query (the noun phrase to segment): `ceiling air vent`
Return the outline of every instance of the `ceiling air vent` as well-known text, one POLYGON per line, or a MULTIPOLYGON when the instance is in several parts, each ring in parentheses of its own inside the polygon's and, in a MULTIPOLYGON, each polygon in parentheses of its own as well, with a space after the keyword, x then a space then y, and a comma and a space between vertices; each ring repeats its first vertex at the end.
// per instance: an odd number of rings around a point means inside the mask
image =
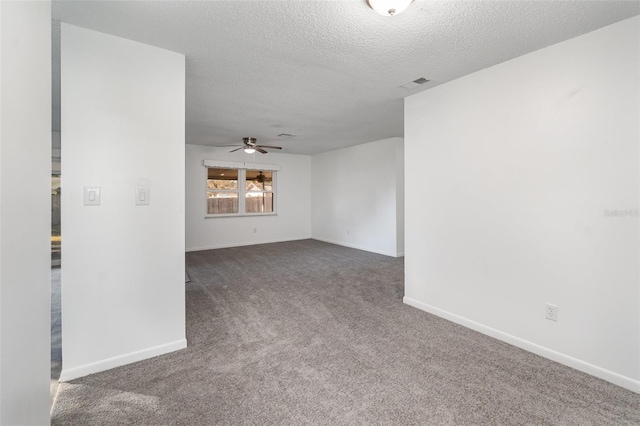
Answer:
POLYGON ((292 138, 296 136, 297 135, 285 133, 282 133, 277 136, 279 137, 292 138))
POLYGON ((423 84, 424 84, 431 81, 423 77, 419 78, 401 85, 400 87, 401 87, 408 90, 412 90, 423 84))

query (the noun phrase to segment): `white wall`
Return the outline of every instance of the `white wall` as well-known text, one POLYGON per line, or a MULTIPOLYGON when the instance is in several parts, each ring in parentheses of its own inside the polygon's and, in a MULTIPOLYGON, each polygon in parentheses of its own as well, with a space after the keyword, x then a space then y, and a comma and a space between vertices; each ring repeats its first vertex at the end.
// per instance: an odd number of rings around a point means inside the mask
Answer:
POLYGON ((60 379, 66 380, 185 347, 184 254, 184 204, 185 60, 183 55, 100 33, 62 24, 61 58, 62 84, 62 206, 62 316, 63 368, 60 379), (83 206, 83 186, 101 187, 101 206, 83 206), (137 185, 150 186, 150 206, 135 206, 134 189, 137 185))
POLYGON ((314 155, 312 159, 312 182, 311 186, 312 200, 312 235, 314 239, 392 256, 399 256, 403 254, 401 231, 403 226, 402 209, 403 204, 402 195, 402 138, 392 138, 314 155))
POLYGON ((405 99, 406 237, 405 302, 634 390, 640 393, 640 365, 639 234, 638 217, 606 217, 605 210, 635 210, 639 208, 639 52, 640 18, 636 17, 559 44, 531 53, 405 99), (558 322, 545 319, 545 303, 559 305, 558 322))
POLYGON ((405 202, 405 191, 404 168, 404 140, 396 144, 396 252, 398 256, 404 256, 404 228, 405 212, 404 208, 405 202))
POLYGON ((51 7, 49 1, 31 2, 1 1, 0 6, 0 425, 49 425, 50 328, 50 181, 51 141, 51 7))
POLYGON ((303 239, 310 238, 310 156, 275 153, 248 155, 241 151, 230 154, 226 149, 186 144, 186 249, 190 251, 303 239), (206 169, 203 165, 203 160, 217 160, 280 165, 281 169, 277 173, 277 216, 258 216, 205 218, 206 208, 206 169))

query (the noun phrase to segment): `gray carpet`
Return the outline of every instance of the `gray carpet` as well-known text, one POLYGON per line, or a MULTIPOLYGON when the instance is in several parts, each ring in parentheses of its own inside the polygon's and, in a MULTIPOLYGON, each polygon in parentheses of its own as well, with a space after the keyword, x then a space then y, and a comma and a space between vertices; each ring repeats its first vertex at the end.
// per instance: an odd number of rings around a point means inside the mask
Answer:
POLYGON ((640 396, 626 390, 402 304, 403 288, 403 260, 310 240, 188 253, 187 266, 191 282, 186 284, 188 349, 62 384, 52 415, 52 425, 226 425, 372 424, 429 425, 502 424, 623 425, 640 424, 640 396))

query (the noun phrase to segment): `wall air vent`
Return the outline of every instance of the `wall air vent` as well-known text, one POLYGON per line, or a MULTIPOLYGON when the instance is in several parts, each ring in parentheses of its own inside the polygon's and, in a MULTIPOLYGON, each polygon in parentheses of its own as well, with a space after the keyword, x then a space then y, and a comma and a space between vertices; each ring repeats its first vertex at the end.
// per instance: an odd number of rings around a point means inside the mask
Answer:
POLYGON ((431 81, 423 77, 419 78, 401 85, 402 86, 398 86, 408 90, 412 90, 423 84, 424 84, 431 81))

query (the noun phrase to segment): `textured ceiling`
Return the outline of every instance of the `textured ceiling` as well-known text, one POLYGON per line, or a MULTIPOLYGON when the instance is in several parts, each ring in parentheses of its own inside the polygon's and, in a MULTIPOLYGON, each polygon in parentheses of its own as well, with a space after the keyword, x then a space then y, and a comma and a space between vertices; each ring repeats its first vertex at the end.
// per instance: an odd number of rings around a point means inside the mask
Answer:
POLYGON ((186 143, 213 146, 238 142, 245 136, 257 137, 258 143, 282 145, 287 153, 311 154, 386 138, 403 135, 403 97, 524 54, 582 34, 640 13, 640 1, 416 1, 402 14, 391 18, 379 16, 368 7, 365 0, 177 1, 54 1, 52 6, 54 57, 54 130, 59 130, 59 21, 146 43, 186 55, 186 143), (426 77, 430 82, 412 92, 398 86, 419 77, 426 77), (282 133, 296 134, 293 139, 277 137, 282 133))

